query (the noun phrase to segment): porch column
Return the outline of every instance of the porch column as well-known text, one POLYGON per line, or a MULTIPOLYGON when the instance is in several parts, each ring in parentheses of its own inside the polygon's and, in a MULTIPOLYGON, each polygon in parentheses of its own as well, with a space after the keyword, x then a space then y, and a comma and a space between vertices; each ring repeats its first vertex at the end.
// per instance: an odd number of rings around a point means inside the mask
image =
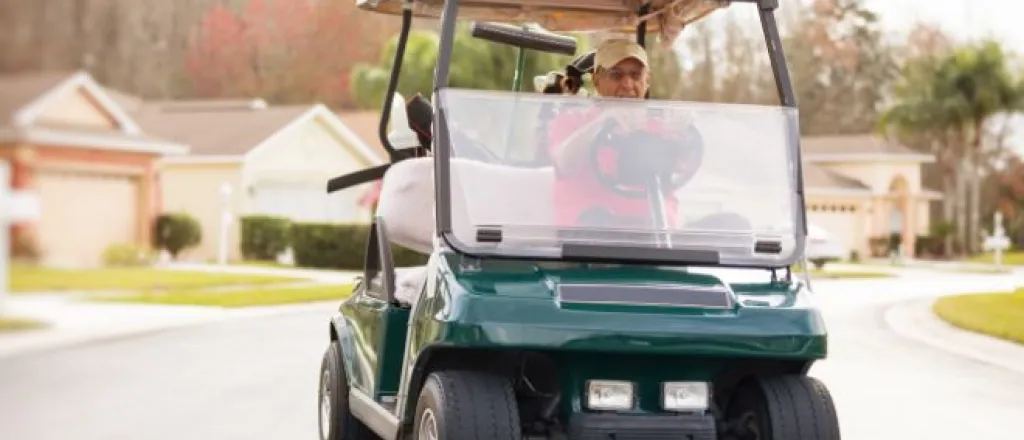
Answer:
POLYGON ((917 215, 917 197, 910 195, 906 195, 902 202, 904 210, 902 239, 903 243, 903 255, 912 258, 917 256, 915 254, 916 240, 918 234, 917 215))
POLYGON ((156 173, 153 165, 149 165, 138 177, 138 181, 137 226, 136 237, 137 243, 140 247, 148 249, 151 244, 152 225, 157 212, 155 203, 157 194, 158 185, 156 181, 156 173))
MULTIPOLYGON (((34 170, 36 159, 35 151, 29 146, 24 144, 19 144, 14 147, 11 163, 12 169, 12 178, 11 187, 15 190, 30 190, 34 188, 34 170)), ((11 257, 20 257, 25 256, 25 249, 19 250, 22 243, 37 243, 36 228, 35 223, 22 222, 10 225, 10 234, 11 257)))

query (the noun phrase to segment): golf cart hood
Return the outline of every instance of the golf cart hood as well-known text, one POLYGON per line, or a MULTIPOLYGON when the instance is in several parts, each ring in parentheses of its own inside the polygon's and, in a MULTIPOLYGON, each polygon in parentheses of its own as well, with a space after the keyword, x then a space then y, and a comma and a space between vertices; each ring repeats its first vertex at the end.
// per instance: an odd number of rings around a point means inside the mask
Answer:
POLYGON ((484 258, 517 258, 675 265, 743 267, 784 267, 793 264, 803 252, 803 213, 799 188, 797 110, 784 107, 579 97, 442 88, 435 97, 435 160, 437 232, 443 243, 461 253, 484 258), (646 137, 626 137, 620 143, 610 172, 604 163, 606 126, 619 126, 630 119, 646 137), (626 226, 608 196, 632 187, 632 193, 624 193, 634 222, 626 226), (661 126, 667 134, 652 145, 644 127, 661 126), (597 180, 582 189, 571 181, 585 174, 597 180), (669 163, 668 174, 657 170, 658 183, 648 184, 649 169, 663 169, 669 163), (565 163, 559 153, 573 147, 577 158, 565 163), (597 217, 587 214, 596 208, 601 212, 597 217))
POLYGON ((720 276, 643 266, 585 267, 578 265, 554 263, 541 264, 491 260, 475 262, 454 252, 441 253, 440 275, 446 279, 429 309, 417 312, 439 321, 438 335, 463 346, 548 347, 554 349, 613 352, 680 353, 732 356, 775 356, 799 358, 824 356, 824 323, 809 299, 809 294, 802 283, 771 282, 764 270, 762 282, 728 283, 720 276), (707 300, 715 293, 723 294, 730 300, 728 305, 692 303, 694 298, 707 300), (656 295, 659 290, 691 302, 668 304, 663 300, 670 295, 656 295))

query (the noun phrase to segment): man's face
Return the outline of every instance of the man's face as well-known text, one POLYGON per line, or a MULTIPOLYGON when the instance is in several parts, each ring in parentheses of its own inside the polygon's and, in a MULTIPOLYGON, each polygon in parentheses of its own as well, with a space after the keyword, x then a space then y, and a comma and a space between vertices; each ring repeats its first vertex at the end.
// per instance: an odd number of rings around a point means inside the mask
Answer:
POLYGON ((647 93, 649 86, 650 75, 649 71, 641 62, 634 58, 626 58, 608 69, 598 68, 593 77, 593 84, 598 95, 605 97, 632 98, 643 98, 647 93))

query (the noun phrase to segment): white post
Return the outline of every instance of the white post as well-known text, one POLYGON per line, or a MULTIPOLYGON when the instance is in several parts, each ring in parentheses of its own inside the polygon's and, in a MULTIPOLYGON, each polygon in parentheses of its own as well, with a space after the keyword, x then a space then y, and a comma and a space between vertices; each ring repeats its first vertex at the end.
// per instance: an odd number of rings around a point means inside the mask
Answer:
POLYGON ((221 265, 227 265, 227 258, 230 227, 232 219, 231 204, 231 199, 232 189, 231 185, 226 182, 221 185, 222 207, 218 253, 218 263, 221 265))
POLYGON ((9 287, 9 262, 11 250, 11 242, 10 231, 13 224, 18 221, 38 219, 41 211, 39 199, 35 194, 18 191, 13 191, 11 165, 5 160, 0 160, 0 315, 4 314, 4 306, 9 287))
MULTIPOLYGON (((996 211, 994 215, 993 235, 998 241, 1005 237, 1005 232, 1002 223, 1002 217, 1001 212, 996 211)), ((994 251, 994 261, 997 267, 1002 267, 1002 256, 1003 246, 996 244, 994 251)))

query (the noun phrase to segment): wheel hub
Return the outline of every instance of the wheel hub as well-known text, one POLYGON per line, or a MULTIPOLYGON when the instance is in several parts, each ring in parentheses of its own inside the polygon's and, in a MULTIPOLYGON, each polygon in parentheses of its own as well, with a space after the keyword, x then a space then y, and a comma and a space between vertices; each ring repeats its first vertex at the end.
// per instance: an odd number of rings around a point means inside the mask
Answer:
POLYGON ((416 440, 438 440, 439 437, 437 431, 436 420, 431 409, 426 408, 420 418, 420 422, 416 440))

